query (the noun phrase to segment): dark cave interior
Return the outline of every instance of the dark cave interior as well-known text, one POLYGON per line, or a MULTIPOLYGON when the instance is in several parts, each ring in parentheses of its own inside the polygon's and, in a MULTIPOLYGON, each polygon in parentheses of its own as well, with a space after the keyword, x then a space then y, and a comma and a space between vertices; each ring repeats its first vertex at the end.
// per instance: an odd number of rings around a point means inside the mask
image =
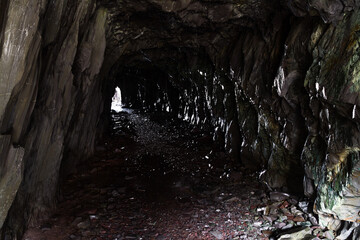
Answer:
MULTIPOLYGON (((129 237, 148 239, 248 239, 273 238, 286 239, 285 235, 290 234, 291 239, 304 239, 308 235, 324 239, 357 239, 360 235, 360 154, 359 76, 360 0, 177 0, 82 0, 72 1, 26 0, 0 0, 0 239, 36 239, 27 234, 42 232, 44 239, 63 239, 62 232, 77 239, 125 239, 129 237), (229 227, 209 225, 203 217, 187 220, 183 213, 188 211, 191 216, 199 216, 199 210, 214 209, 220 215, 225 208, 234 229, 242 225, 238 220, 248 216, 248 225, 257 230, 251 235, 249 226, 234 231, 229 227), (153 216, 159 224, 149 232, 127 229, 121 224, 135 218, 132 226, 142 224, 127 208, 143 216, 153 216), (116 114, 110 109, 115 86, 121 89, 123 107, 133 109, 116 114), (166 223, 159 219, 175 217, 185 224, 176 234, 166 230, 166 223), (104 227, 113 213, 116 234, 104 227), (54 221, 54 215, 73 211, 68 206, 72 206, 78 211, 54 221), (152 201, 154 193, 169 193, 164 199, 152 201), (66 221, 76 222, 72 228, 59 230, 55 226, 65 226, 66 221), (171 167, 175 172, 165 177, 156 171, 166 172, 171 167), (105 208, 93 205, 94 195, 105 208), (45 221, 52 222, 51 227, 38 227, 45 221), (84 221, 83 211, 89 212, 90 221, 84 221), (119 182, 109 180, 121 175, 119 182), (136 203, 128 202, 130 198, 139 199, 136 203), (248 204, 249 210, 240 207, 248 204), (279 212, 270 214, 272 208, 279 212), (164 203, 157 207, 154 202, 164 203), (124 159, 133 159, 131 164, 124 159), (309 204, 306 210, 300 207, 309 204)), ((207 212, 215 221, 225 221, 226 216, 216 217, 207 212)), ((168 230, 177 228, 174 223, 168 230)))

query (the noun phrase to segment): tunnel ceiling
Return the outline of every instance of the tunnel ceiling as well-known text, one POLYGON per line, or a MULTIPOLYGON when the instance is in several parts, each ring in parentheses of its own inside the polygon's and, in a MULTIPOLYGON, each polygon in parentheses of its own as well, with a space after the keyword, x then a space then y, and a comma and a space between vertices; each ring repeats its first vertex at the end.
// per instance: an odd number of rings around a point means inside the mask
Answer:
POLYGON ((195 125, 211 127, 214 141, 220 144, 234 161, 253 171, 266 170, 260 179, 273 190, 300 192, 315 200, 314 209, 319 216, 321 226, 333 228, 341 221, 359 222, 360 176, 359 74, 360 2, 356 0, 220 0, 216 1, 194 0, 102 0, 94 1, 1 0, 0 5, 0 201, 0 235, 20 238, 26 226, 46 217, 55 205, 61 179, 74 170, 77 164, 93 154, 97 139, 103 135, 109 122, 110 102, 116 85, 120 85, 127 103, 136 103, 145 110, 169 111, 195 125))
MULTIPOLYGON (((98 3, 107 8, 109 12, 108 16, 107 47, 108 53, 114 57, 138 54, 144 55, 146 51, 157 49, 163 49, 167 51, 172 48, 191 48, 196 51, 199 47, 204 47, 215 62, 224 55, 226 50, 231 51, 231 47, 240 35, 247 31, 259 34, 265 41, 269 41, 274 34, 291 23, 290 16, 306 17, 313 16, 320 16, 324 22, 337 22, 341 20, 345 12, 349 12, 357 7, 357 1, 280 1, 276 0, 268 1, 259 0, 247 1, 241 0, 203 1, 183 0, 177 1, 169 0, 161 1, 154 0, 132 1, 109 1, 103 0, 98 3)), ((172 53, 166 52, 165 56, 172 53)))
POLYGON ((109 9, 109 29, 107 37, 108 41, 108 50, 112 52, 112 55, 125 55, 142 54, 146 55, 146 51, 152 51, 158 49, 163 49, 165 56, 172 55, 171 49, 191 48, 195 50, 201 47, 205 47, 214 56, 223 54, 226 45, 231 44, 242 29, 246 28, 261 32, 265 35, 269 28, 265 27, 271 22, 276 11, 281 17, 281 9, 278 1, 220 1, 216 2, 212 1, 110 1, 103 1, 102 4, 109 9))

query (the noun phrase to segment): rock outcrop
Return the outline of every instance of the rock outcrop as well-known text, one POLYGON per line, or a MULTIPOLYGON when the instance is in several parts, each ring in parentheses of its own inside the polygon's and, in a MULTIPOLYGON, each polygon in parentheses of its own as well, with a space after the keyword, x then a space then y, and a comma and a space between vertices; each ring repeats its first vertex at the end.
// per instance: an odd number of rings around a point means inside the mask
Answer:
POLYGON ((1 201, 1 226, 8 236, 21 236, 24 227, 35 222, 37 219, 46 217, 47 210, 54 206, 58 187, 60 168, 73 164, 74 158, 91 154, 96 134, 96 124, 102 111, 102 95, 99 89, 100 81, 96 80, 102 65, 106 45, 105 28, 107 13, 105 8, 96 8, 94 2, 89 1, 63 2, 65 1, 25 1, 2 1, 7 7, 1 9, 6 17, 1 26, 3 37, 0 63, 1 75, 0 86, 1 106, 0 110, 1 122, 1 136, 2 142, 0 151, 4 157, 0 159, 1 172, 0 179, 0 200, 5 200, 5 206, 1 201), (3 223, 9 211, 5 226, 3 223), (66 154, 66 161, 61 161, 66 154))
POLYGON ((3 236, 20 237, 25 227, 44 217, 55 204, 60 179, 72 170, 82 158, 91 155, 96 137, 104 131, 115 85, 120 86, 125 104, 151 111, 158 110, 171 112, 195 124, 212 128, 214 137, 231 155, 234 161, 238 161, 251 170, 267 170, 262 179, 272 188, 296 192, 303 191, 308 197, 316 199, 315 209, 323 226, 330 226, 334 220, 339 221, 359 222, 360 203, 359 118, 359 42, 360 34, 359 1, 353 0, 306 1, 294 0, 283 1, 247 0, 241 1, 155 0, 91 1, 1 0, 0 5, 0 225, 3 236))

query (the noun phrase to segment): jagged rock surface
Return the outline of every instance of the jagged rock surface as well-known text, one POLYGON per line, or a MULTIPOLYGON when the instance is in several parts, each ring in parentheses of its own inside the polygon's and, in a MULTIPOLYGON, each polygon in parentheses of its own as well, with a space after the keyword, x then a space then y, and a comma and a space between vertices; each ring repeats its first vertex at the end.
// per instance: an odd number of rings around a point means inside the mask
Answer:
POLYGON ((0 175, 1 188, 0 193, 8 195, 0 197, 9 199, 17 193, 11 209, 8 200, 1 210, 1 224, 9 209, 8 217, 3 228, 8 236, 21 236, 23 230, 28 223, 33 224, 37 219, 46 217, 47 210, 54 206, 61 165, 73 161, 71 153, 75 152, 77 157, 91 154, 96 133, 95 128, 102 109, 102 94, 98 91, 100 82, 96 80, 102 64, 105 48, 105 33, 106 9, 95 9, 94 3, 90 1, 65 2, 25 1, 5 1, 7 18, 1 27, 4 31, 0 63, 1 73, 1 134, 10 138, 10 144, 2 144, 0 152, 10 157, 14 148, 21 146, 24 150, 24 156, 11 159, 1 158, 1 166, 11 163, 5 170, 5 174, 0 175), (6 188, 9 183, 3 187, 3 181, 13 181, 11 192, 6 188), (62 161, 64 153, 67 157, 67 161, 62 161), (24 171, 22 175, 22 169, 18 164, 23 164, 24 171), (45 18, 40 23, 39 18, 45 18))
POLYGON ((115 85, 120 85, 126 104, 150 110, 163 110, 172 112, 194 124, 207 125, 213 129, 214 138, 230 152, 234 161, 241 161, 245 166, 254 170, 266 169, 263 179, 271 188, 295 191, 301 190, 304 181, 305 194, 316 199, 315 207, 320 216, 320 223, 327 227, 335 219, 354 222, 359 222, 360 179, 359 174, 359 89, 359 1, 338 0, 324 1, 275 1, 255 0, 234 1, 156 0, 90 1, 2 0, 0 4, 0 168, 0 200, 7 199, 0 212, 9 215, 0 214, 0 227, 8 236, 21 235, 26 222, 34 223, 53 207, 60 177, 70 171, 81 157, 92 154, 96 134, 101 132, 106 122, 106 112, 110 112, 110 103, 115 85), (8 181, 15 181, 9 190, 8 181))

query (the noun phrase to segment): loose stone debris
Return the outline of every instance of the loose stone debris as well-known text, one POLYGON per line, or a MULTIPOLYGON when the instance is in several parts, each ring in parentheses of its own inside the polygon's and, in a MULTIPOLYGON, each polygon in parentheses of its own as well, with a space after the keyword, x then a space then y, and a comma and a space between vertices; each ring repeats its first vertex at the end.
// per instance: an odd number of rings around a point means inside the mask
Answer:
POLYGON ((258 180, 258 173, 250 174, 227 158, 226 154, 213 143, 208 132, 194 128, 173 119, 164 122, 164 116, 119 113, 114 115, 114 135, 98 146, 95 156, 83 164, 77 173, 71 176, 64 185, 58 208, 52 217, 39 226, 29 229, 24 237, 25 240, 66 239, 78 240, 83 239, 99 240, 112 239, 225 239, 295 239, 358 239, 360 230, 357 224, 342 226, 336 226, 333 230, 321 229, 316 216, 312 212, 312 204, 309 200, 278 191, 271 191, 258 180))

